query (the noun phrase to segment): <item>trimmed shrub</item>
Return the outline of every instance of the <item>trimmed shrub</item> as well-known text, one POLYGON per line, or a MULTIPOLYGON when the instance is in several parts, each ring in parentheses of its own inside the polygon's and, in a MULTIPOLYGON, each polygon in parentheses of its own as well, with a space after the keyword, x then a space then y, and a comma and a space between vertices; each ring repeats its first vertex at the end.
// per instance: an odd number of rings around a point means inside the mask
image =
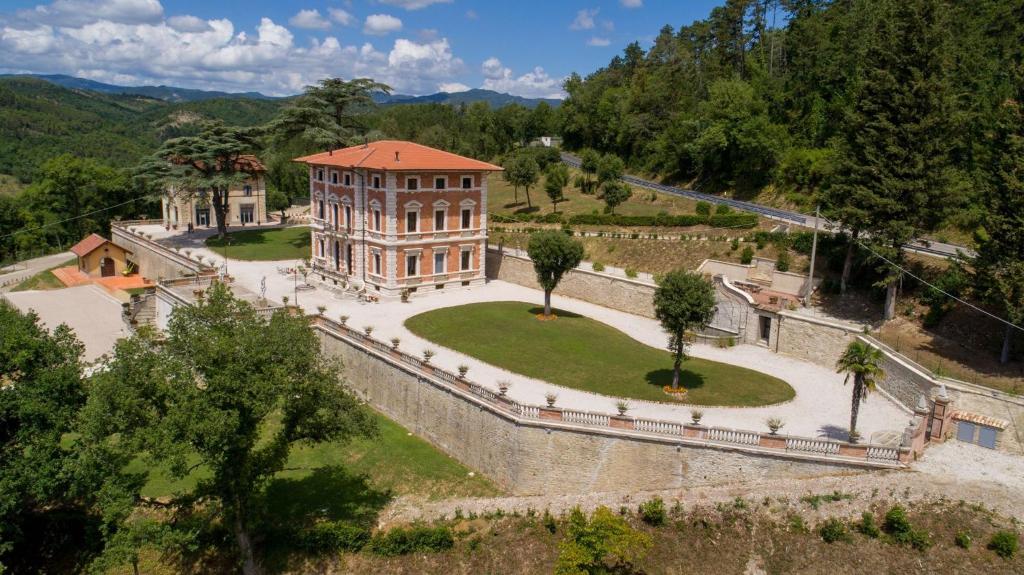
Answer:
POLYGON ((875 521, 874 515, 870 512, 864 511, 861 520, 857 525, 857 531, 866 536, 872 538, 877 538, 881 535, 881 531, 875 521))
POLYGON ((711 212, 711 204, 705 201, 698 201, 695 208, 695 213, 699 215, 710 216, 711 212))
POLYGON ((956 546, 965 549, 969 549, 972 543, 972 538, 968 532, 964 531, 958 531, 954 538, 954 542, 956 546))
POLYGON ((739 248, 740 243, 738 238, 733 238, 730 243, 730 247, 731 251, 737 251, 739 248))
POLYGON ((1000 530, 993 534, 986 548, 991 550, 1004 559, 1011 559, 1017 550, 1019 541, 1017 533, 1007 530, 1000 530))
POLYGON ((453 548, 454 540, 451 530, 445 526, 436 527, 416 526, 407 528, 395 527, 384 533, 378 533, 370 539, 368 547, 369 551, 375 554, 383 556, 395 556, 418 552, 437 552, 453 548))
POLYGON ((660 526, 664 524, 666 517, 666 510, 663 500, 658 497, 654 498, 639 505, 639 513, 642 520, 646 523, 653 526, 660 526))
POLYGON ((790 267, 790 257, 788 251, 780 251, 776 263, 776 270, 780 272, 785 272, 789 271, 790 267))
POLYGON ((715 214, 718 215, 730 214, 732 211, 730 206, 725 204, 718 204, 715 210, 715 214))
POLYGON ((740 258, 741 264, 747 265, 751 263, 754 255, 754 251, 750 246, 746 246, 741 253, 740 258))
POLYGON ((594 272, 603 272, 605 269, 605 265, 599 262, 594 262, 592 266, 594 272))
POLYGON ((625 271, 627 278, 633 279, 637 277, 638 273, 636 269, 631 268, 627 268, 625 271))
POLYGON ((831 518, 821 525, 819 529, 819 533, 822 539, 827 543, 832 543, 850 540, 850 536, 844 523, 836 518, 831 518))
POLYGON ((319 523, 298 533, 297 537, 296 546, 307 552, 316 554, 341 551, 356 552, 363 548, 370 539, 369 532, 363 528, 342 522, 333 522, 329 521, 319 523))

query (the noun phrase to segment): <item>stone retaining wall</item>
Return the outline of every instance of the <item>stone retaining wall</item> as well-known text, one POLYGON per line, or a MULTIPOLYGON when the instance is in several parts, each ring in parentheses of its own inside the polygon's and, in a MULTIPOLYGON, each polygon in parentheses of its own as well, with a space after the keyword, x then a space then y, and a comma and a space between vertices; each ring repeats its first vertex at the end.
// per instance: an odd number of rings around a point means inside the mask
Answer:
MULTIPOLYGON (((653 284, 588 270, 574 269, 565 275, 556 290, 557 295, 573 298, 617 310, 650 318, 654 317, 653 297, 656 286, 653 284)), ((497 279, 521 285, 535 289, 539 289, 532 263, 528 258, 488 248, 487 255, 486 270, 488 279, 497 279)))
MULTIPOLYGON (((776 478, 805 478, 895 465, 837 459, 870 456, 868 445, 854 453, 837 444, 834 456, 785 452, 786 438, 776 437, 775 454, 759 446, 695 445, 681 437, 660 436, 610 425, 604 428, 566 422, 565 418, 544 417, 547 410, 542 407, 532 420, 520 418, 454 386, 433 379, 384 352, 372 350, 345 337, 325 319, 316 323, 326 355, 342 358, 350 386, 377 409, 473 469, 478 470, 514 494, 563 494, 598 491, 647 490, 718 484, 765 476, 776 478)), ((725 434, 759 435, 755 432, 720 431, 725 434)))
POLYGON ((136 263, 142 276, 156 281, 163 279, 174 279, 184 276, 197 274, 205 270, 200 264, 157 243, 140 236, 118 225, 111 225, 111 242, 131 252, 131 260, 136 263))

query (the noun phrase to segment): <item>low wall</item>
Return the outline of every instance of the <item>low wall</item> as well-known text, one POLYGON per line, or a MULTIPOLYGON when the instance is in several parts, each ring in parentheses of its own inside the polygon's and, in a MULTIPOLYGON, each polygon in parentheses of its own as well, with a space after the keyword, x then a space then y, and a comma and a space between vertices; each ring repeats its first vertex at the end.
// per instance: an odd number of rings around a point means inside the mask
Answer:
POLYGON ((140 275, 155 281, 163 279, 174 279, 184 276, 198 274, 205 270, 204 266, 153 241, 143 237, 117 225, 111 225, 111 242, 131 252, 131 258, 138 266, 140 275))
POLYGON ((862 470, 899 468, 910 455, 908 450, 703 427, 517 404, 472 384, 430 367, 324 318, 315 320, 325 354, 343 360, 349 385, 377 409, 473 469, 477 469, 514 494, 563 494, 584 492, 661 489, 726 483, 765 476, 776 478, 801 478, 862 470))
MULTIPOLYGON (((617 310, 650 318, 654 317, 653 297, 656 288, 654 284, 587 270, 574 269, 564 276, 556 291, 557 295, 573 298, 617 310)), ((497 279, 540 290, 532 264, 529 258, 492 249, 487 250, 486 270, 488 279, 497 279)))

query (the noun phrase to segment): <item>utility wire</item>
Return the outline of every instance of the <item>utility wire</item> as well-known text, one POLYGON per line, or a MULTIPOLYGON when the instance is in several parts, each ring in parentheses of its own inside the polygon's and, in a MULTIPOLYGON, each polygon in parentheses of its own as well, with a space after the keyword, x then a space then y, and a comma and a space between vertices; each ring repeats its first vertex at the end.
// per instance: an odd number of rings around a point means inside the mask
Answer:
POLYGON ((106 211, 131 203, 144 199, 146 198, 144 196, 136 198, 114 205, 95 210, 90 212, 55 222, 48 223, 34 228, 23 229, 0 236, 0 239, 4 239, 10 237, 20 234, 43 229, 92 215, 98 213, 106 211))

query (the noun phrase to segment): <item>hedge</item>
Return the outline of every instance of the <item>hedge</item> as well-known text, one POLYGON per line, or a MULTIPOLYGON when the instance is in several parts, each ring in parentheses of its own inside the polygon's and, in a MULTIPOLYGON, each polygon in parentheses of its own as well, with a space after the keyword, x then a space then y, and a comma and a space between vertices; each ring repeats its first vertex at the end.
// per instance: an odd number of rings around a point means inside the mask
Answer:
POLYGON ((454 546, 454 540, 451 530, 444 526, 436 527, 415 526, 407 528, 396 527, 384 533, 379 533, 373 536, 369 543, 368 550, 375 554, 385 556, 396 556, 415 552, 438 551, 444 551, 454 546))
POLYGON ((743 213, 733 213, 708 215, 696 214, 643 216, 614 214, 578 214, 565 218, 556 212, 546 214, 516 214, 510 215, 490 214, 491 221, 497 223, 518 223, 522 222, 567 224, 574 225, 601 225, 631 227, 689 227, 701 225, 708 225, 718 228, 751 228, 757 225, 758 218, 755 214, 743 213))

